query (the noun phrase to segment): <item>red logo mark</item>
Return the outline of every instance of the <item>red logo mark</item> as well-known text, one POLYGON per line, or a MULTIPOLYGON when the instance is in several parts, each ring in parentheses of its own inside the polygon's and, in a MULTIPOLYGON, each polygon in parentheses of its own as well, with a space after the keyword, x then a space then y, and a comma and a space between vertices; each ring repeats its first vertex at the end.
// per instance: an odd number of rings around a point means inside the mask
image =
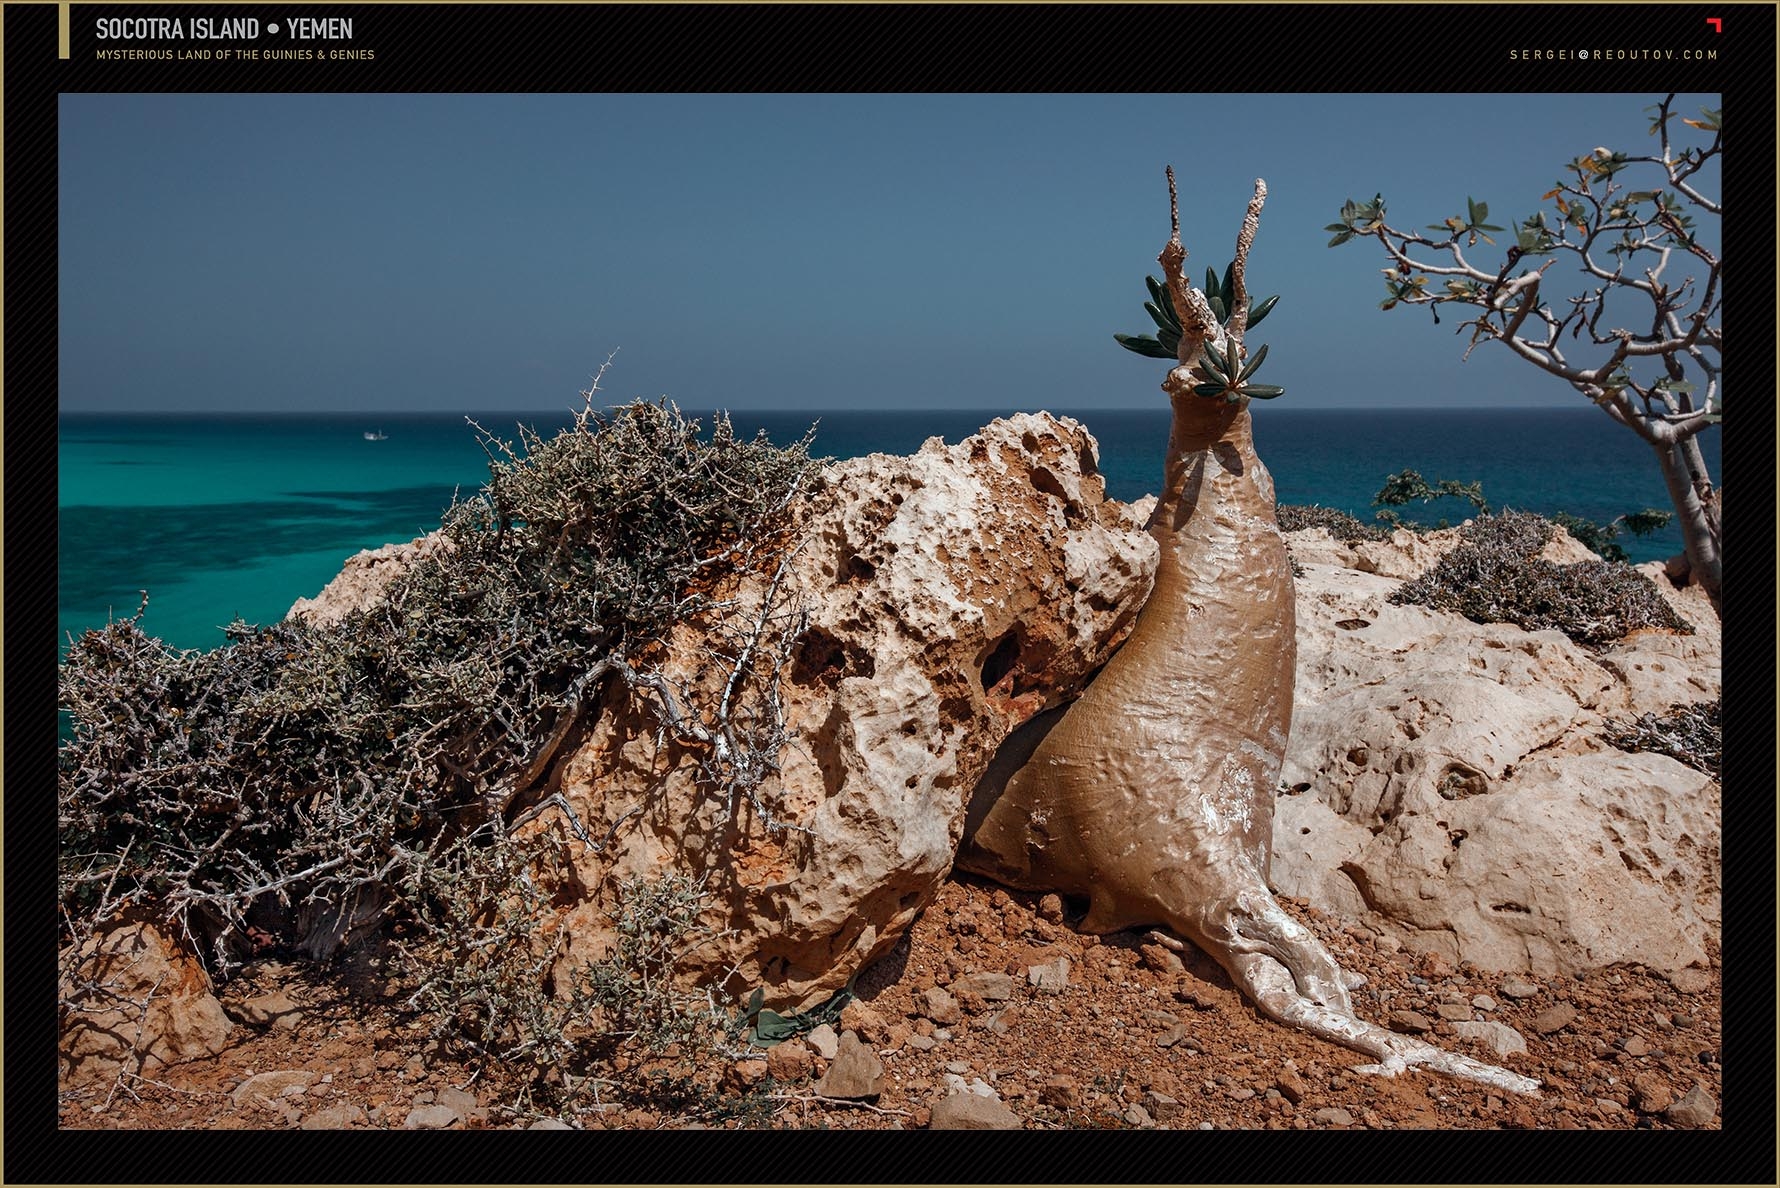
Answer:
POLYGON ((1706 21, 1714 26, 1715 33, 1722 34, 1722 18, 1706 18, 1706 21))

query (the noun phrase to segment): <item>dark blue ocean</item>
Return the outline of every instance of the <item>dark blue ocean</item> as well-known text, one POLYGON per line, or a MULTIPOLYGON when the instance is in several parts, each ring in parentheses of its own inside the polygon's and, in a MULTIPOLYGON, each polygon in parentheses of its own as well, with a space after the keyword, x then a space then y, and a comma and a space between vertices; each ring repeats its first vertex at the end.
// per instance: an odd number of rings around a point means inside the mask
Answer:
MULTIPOLYGON (((399 416, 380 414, 360 417, 61 416, 59 439, 59 626, 61 637, 135 612, 143 589, 151 595, 143 628, 178 647, 207 648, 223 643, 220 627, 238 616, 250 622, 275 622, 298 597, 314 595, 355 551, 413 537, 435 527, 455 491, 474 492, 487 474, 477 435, 460 415, 399 416)), ((1257 408, 1256 447, 1272 473, 1281 503, 1321 504, 1372 519, 1371 500, 1389 474, 1410 467, 1433 480, 1480 481, 1492 506, 1574 514, 1602 522, 1629 511, 1670 506, 1650 448, 1596 410, 1296 410, 1257 408)), ((815 422, 817 455, 844 458, 872 452, 908 453, 932 435, 956 443, 999 412, 909 410, 904 412, 734 413, 739 433, 765 429, 776 442, 793 441, 815 422)), ((1156 490, 1168 431, 1167 409, 1149 410, 1060 410, 1084 422, 1097 437, 1110 495, 1126 501, 1156 490)), ((520 421, 548 434, 570 421, 562 415, 488 414, 476 421, 511 440, 520 421)), ((1679 534, 1672 529, 1648 539, 1620 538, 1635 561, 1665 557, 1680 550, 1679 534)), ((1470 507, 1448 499, 1402 510, 1415 520, 1463 519, 1470 507)), ((1719 482, 1719 432, 1713 428, 1702 441, 1714 478, 1719 482)))

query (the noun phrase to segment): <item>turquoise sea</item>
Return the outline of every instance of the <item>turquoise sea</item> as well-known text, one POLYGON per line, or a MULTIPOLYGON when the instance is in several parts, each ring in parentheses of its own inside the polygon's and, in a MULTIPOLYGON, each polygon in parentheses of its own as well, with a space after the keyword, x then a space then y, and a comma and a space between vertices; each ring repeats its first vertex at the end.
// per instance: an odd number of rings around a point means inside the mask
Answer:
MULTIPOLYGON (((462 415, 335 415, 307 417, 99 416, 64 414, 59 421, 58 530, 59 636, 134 614, 144 589, 150 596, 143 628, 180 648, 209 648, 223 643, 221 627, 238 616, 252 623, 279 620, 296 598, 314 595, 355 551, 413 537, 434 527, 456 492, 473 493, 488 473, 477 435, 462 415)), ((1262 407, 1256 410, 1256 447, 1274 476, 1280 502, 1331 506, 1371 519, 1371 499, 1390 473, 1413 467, 1430 480, 1480 481, 1492 506, 1575 514, 1601 522, 1628 511, 1669 505, 1649 447, 1593 409, 1516 410, 1294 410, 1262 407)), ((732 419, 742 434, 764 428, 775 441, 790 442, 816 423, 815 453, 832 457, 911 452, 931 435, 955 442, 1006 410, 898 412, 737 412, 732 419)), ((1129 501, 1157 488, 1168 429, 1167 410, 1066 410, 1096 434, 1110 494, 1129 501)), ((549 434, 570 421, 562 414, 485 414, 474 419, 511 441, 520 422, 549 434)), ((1679 552, 1679 535, 1672 529, 1648 539, 1620 538, 1636 561, 1679 552)), ((1469 506, 1448 499, 1403 510, 1416 520, 1463 519, 1469 506)), ((1702 439, 1714 479, 1720 482, 1718 430, 1702 439)))

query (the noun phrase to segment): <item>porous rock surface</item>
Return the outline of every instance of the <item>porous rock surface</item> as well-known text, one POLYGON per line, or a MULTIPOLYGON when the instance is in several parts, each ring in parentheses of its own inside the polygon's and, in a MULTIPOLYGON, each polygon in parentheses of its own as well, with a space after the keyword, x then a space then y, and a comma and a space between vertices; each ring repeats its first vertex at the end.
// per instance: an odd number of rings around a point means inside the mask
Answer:
MULTIPOLYGON (((1601 724, 1719 696, 1720 640, 1717 617, 1698 590, 1673 590, 1656 564, 1643 570, 1696 629, 1693 636, 1644 631, 1594 654, 1554 631, 1532 632, 1386 601, 1400 581, 1430 559, 1428 540, 1413 542, 1395 560, 1383 552, 1399 542, 1366 542, 1366 556, 1312 528, 1287 537, 1305 574, 1297 579, 1299 660, 1294 720, 1275 818, 1272 878, 1275 887, 1455 961, 1549 977, 1626 961, 1669 971, 1705 961, 1704 942, 1719 935, 1719 784, 1666 755, 1618 752, 1600 739, 1601 724)), ((1561 562, 1587 558, 1587 552, 1560 531, 1546 554, 1561 562)))
MULTIPOLYGON (((602 956, 611 943, 615 886, 676 871, 704 878, 722 940, 697 952, 688 967, 737 991, 764 985, 769 1006, 812 1006, 896 943, 952 866, 968 792, 1003 738, 1037 712, 1073 697, 1126 636, 1152 582, 1157 546, 1141 529, 1154 497, 1125 506, 1105 498, 1092 437, 1075 421, 1022 413, 950 447, 936 437, 910 457, 875 455, 830 465, 803 505, 788 581, 809 622, 780 688, 791 743, 758 795, 783 828, 767 829, 751 804, 729 805, 698 783, 696 755, 663 736, 656 713, 617 680, 551 781, 603 849, 566 843, 572 875, 557 888, 567 964, 602 956)), ((1704 962, 1704 942, 1719 935, 1719 785, 1665 755, 1620 753, 1599 739, 1602 723, 1719 696, 1719 620, 1697 589, 1674 590, 1655 563, 1642 568, 1696 632, 1643 631, 1595 653, 1561 636, 1388 603, 1389 595, 1460 543, 1457 529, 1350 543, 1311 528, 1287 536, 1299 566, 1296 708, 1274 824, 1273 886, 1448 960, 1548 976, 1631 961, 1670 971, 1704 962)), ((323 622, 370 601, 433 537, 359 554, 321 595, 292 609, 323 622)), ((709 688, 711 629, 697 621, 676 628, 658 665, 681 686, 709 688)), ((1563 564, 1594 556, 1559 529, 1541 556, 1563 564)), ((733 592, 742 615, 760 604, 764 576, 733 592)))
POLYGON ((76 1085, 113 1077, 120 1072, 153 1075, 153 1069, 218 1055, 229 1043, 231 1025, 200 962, 153 923, 128 919, 86 941, 63 988, 64 1001, 75 1005, 64 1013, 59 1040, 59 1077, 62 1085, 76 1085))
MULTIPOLYGON (((1074 695, 1128 633, 1153 578, 1157 547, 1122 505, 1106 501, 1093 438, 1074 421, 1023 414, 994 422, 955 446, 933 437, 911 457, 872 455, 830 465, 803 507, 787 581, 808 622, 779 686, 790 743, 754 803, 732 804, 699 783, 696 754, 660 740, 658 714, 621 682, 613 681, 586 737, 561 766, 559 788, 593 838, 614 837, 604 852, 570 843, 574 887, 591 889, 567 910, 565 962, 598 957, 610 935, 611 887, 675 871, 701 878, 713 904, 709 922, 728 934, 696 952, 688 968, 740 990, 764 986, 768 1004, 812 1005, 842 987, 857 970, 890 949, 935 893, 954 860, 970 791, 1004 737, 1033 715, 1074 695), (757 809, 764 808, 782 827, 769 829, 757 809)), ((678 687, 714 689, 709 626, 695 621, 676 628, 657 664, 678 687)), ((760 603, 764 577, 733 593, 743 620, 760 603)))
POLYGON ((320 628, 336 624, 352 609, 371 609, 381 601, 389 584, 419 560, 441 550, 449 550, 453 547, 442 532, 436 531, 411 541, 388 544, 354 554, 345 561, 340 572, 313 598, 299 598, 293 605, 287 617, 302 620, 320 628))

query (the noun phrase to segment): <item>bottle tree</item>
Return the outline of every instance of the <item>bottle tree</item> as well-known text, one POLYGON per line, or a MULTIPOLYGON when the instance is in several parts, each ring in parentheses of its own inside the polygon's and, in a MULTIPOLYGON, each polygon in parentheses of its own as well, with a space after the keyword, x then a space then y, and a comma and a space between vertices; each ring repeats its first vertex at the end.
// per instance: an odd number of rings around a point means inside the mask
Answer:
POLYGON ((1162 488, 1147 527, 1161 550, 1154 586, 1127 640, 1076 701, 1040 715, 1011 735, 972 795, 958 865, 1016 887, 1086 896, 1091 906, 1080 927, 1094 933, 1161 924, 1157 939, 1179 946, 1185 937, 1216 959, 1263 1013, 1376 1058, 1369 1071, 1392 1073, 1417 1065, 1521 1093, 1536 1089, 1530 1079, 1383 1029, 1355 1015, 1348 979, 1317 936, 1286 913, 1268 888, 1274 800, 1291 721, 1295 666, 1295 592, 1290 558, 1277 526, 1273 482, 1254 450, 1249 405, 1283 392, 1252 381, 1266 348, 1249 351, 1244 340, 1253 322, 1244 273, 1267 190, 1257 179, 1230 267, 1199 291, 1185 275, 1173 170, 1168 171, 1173 231, 1159 258, 1166 280, 1151 286, 1156 339, 1119 338, 1128 348, 1175 362, 1162 384, 1173 410, 1162 488))

